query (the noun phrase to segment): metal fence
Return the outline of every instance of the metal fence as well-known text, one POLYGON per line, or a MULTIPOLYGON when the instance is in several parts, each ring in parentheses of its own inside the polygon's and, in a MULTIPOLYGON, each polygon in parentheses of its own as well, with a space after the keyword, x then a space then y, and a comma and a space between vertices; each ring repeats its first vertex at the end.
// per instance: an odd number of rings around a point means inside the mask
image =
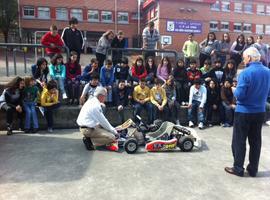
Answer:
MULTIPOLYGON (((14 75, 17 75, 17 52, 22 53, 23 57, 24 69, 24 73, 27 73, 27 59, 26 52, 25 48, 31 49, 35 49, 40 48, 42 49, 50 47, 51 46, 46 46, 39 44, 32 44, 14 43, 0 43, 0 49, 2 49, 5 51, 4 55, 5 53, 6 72, 6 76, 10 76, 9 56, 9 52, 12 52, 13 63, 14 71, 14 75)), ((65 46, 62 47, 58 46, 56 47, 64 50, 66 55, 66 59, 68 60, 70 53, 69 48, 65 46)), ((32 64, 34 64, 33 62, 32 64)))

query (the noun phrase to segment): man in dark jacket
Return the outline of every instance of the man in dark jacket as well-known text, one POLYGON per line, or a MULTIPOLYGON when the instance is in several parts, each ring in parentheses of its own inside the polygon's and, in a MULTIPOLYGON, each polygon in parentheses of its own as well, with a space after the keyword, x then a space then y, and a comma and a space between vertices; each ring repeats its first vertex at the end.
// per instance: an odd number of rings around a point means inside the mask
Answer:
POLYGON ((247 68, 242 71, 238 79, 238 84, 234 92, 234 95, 237 101, 233 131, 232 150, 234 161, 233 167, 225 167, 225 171, 230 174, 241 176, 245 175, 243 165, 244 165, 246 149, 246 139, 248 138, 250 147, 249 150, 249 163, 246 168, 247 172, 251 177, 255 177, 257 175, 261 148, 261 131, 265 116, 265 107, 267 98, 270 94, 270 70, 260 62, 261 56, 258 50, 254 47, 251 47, 243 52, 243 61, 247 68))
POLYGON ((69 22, 69 27, 67 27, 63 30, 62 35, 61 37, 67 47, 69 48, 70 52, 73 51, 77 52, 78 57, 77 59, 79 64, 80 60, 80 55, 84 45, 84 41, 83 36, 81 31, 77 29, 78 21, 76 18, 72 17, 69 22))
MULTIPOLYGON (((117 36, 116 35, 112 41, 111 46, 113 48, 124 48, 125 46, 125 42, 124 35, 123 31, 118 31, 117 36)), ((113 64, 114 66, 120 63, 122 56, 122 51, 120 50, 118 51, 113 51, 112 54, 112 58, 113 64)))

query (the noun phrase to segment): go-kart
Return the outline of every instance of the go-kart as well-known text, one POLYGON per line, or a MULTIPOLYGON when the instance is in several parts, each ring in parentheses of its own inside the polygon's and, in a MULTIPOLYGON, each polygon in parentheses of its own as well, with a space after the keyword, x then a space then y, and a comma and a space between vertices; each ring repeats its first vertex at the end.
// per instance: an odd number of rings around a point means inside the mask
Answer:
POLYGON ((154 125, 150 126, 146 125, 141 119, 140 116, 135 116, 138 122, 134 124, 133 120, 129 119, 124 123, 116 128, 118 131, 120 136, 118 140, 118 145, 123 148, 127 153, 132 154, 137 152, 139 146, 145 145, 146 151, 150 152, 165 151, 169 151, 174 150, 180 148, 184 152, 188 152, 192 150, 194 146, 200 149, 201 145, 201 140, 194 129, 184 127, 180 125, 176 125, 173 123, 166 121, 162 123, 160 120, 154 122, 154 125))

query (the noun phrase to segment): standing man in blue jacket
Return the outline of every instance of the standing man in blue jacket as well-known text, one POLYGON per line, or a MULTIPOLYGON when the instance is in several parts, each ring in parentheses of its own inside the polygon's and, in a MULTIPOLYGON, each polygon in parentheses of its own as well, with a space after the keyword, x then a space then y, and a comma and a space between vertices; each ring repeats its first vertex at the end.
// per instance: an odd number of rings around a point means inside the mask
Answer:
POLYGON ((270 70, 260 62, 261 56, 258 50, 255 47, 251 47, 243 52, 243 60, 246 67, 239 76, 238 80, 238 84, 234 92, 234 95, 237 101, 234 122, 232 144, 232 151, 234 159, 233 167, 225 167, 225 172, 239 176, 244 176, 244 169, 243 167, 245 159, 246 147, 246 139, 248 138, 250 147, 249 156, 249 163, 246 168, 247 172, 252 177, 257 176, 261 147, 261 133, 262 125, 264 121, 266 100, 270 93, 270 70))

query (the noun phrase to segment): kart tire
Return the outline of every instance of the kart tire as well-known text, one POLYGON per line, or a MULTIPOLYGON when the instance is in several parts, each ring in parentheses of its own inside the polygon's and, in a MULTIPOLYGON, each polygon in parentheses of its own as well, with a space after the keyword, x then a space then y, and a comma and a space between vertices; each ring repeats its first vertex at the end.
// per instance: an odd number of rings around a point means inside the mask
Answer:
POLYGON ((194 145, 194 141, 190 138, 185 136, 183 136, 179 139, 178 143, 179 141, 179 145, 178 145, 180 149, 184 152, 189 152, 193 149, 194 145))
POLYGON ((123 148, 124 146, 124 150, 129 154, 132 154, 136 152, 138 148, 138 143, 136 139, 134 138, 128 138, 125 142, 123 148))

